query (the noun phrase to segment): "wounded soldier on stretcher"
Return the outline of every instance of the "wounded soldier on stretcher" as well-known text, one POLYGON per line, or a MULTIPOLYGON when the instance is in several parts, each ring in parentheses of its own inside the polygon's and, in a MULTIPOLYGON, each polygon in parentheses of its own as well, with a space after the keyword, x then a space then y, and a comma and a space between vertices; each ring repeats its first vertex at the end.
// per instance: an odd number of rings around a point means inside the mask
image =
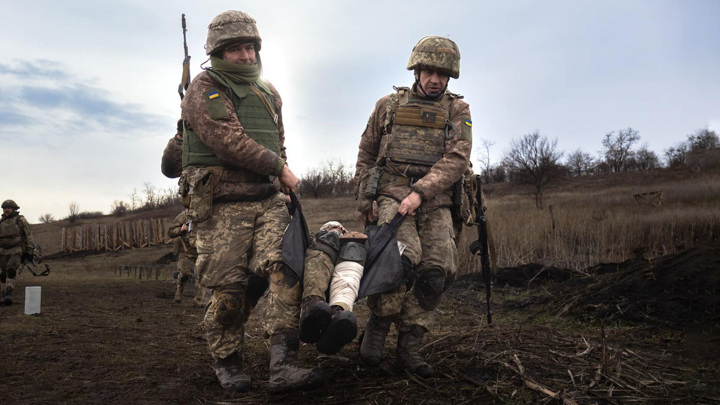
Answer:
POLYGON ((303 282, 303 295, 299 331, 301 340, 307 343, 315 343, 318 351, 329 355, 336 354, 345 345, 353 340, 357 334, 357 322, 352 310, 358 296, 366 253, 365 247, 366 235, 358 232, 349 232, 338 222, 332 221, 324 224, 315 236, 314 242, 306 252, 303 282))

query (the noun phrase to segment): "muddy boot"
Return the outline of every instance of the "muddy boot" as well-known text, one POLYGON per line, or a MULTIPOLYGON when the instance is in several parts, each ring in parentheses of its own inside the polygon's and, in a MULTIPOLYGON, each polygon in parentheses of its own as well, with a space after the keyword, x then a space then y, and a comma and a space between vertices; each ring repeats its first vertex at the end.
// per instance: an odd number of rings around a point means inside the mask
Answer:
POLYGON ((423 336, 426 332, 426 329, 418 325, 412 325, 410 330, 406 332, 399 332, 397 348, 397 360, 400 366, 406 370, 423 378, 431 378, 434 374, 434 370, 428 363, 424 361, 422 357, 419 353, 423 336))
POLYGON ((360 347, 360 359, 365 365, 372 366, 379 366, 382 361, 382 355, 386 337, 387 337, 392 321, 391 317, 379 317, 372 314, 366 325, 363 338, 360 347))
POLYGON ((323 379, 322 374, 312 369, 301 367, 298 357, 299 339, 297 329, 284 329, 277 332, 271 336, 270 361, 270 378, 269 383, 271 392, 276 393, 294 391, 306 391, 316 389, 323 385, 323 379))
POLYGON ((177 286, 174 298, 175 302, 178 303, 182 302, 183 293, 189 277, 183 276, 177 278, 177 286))
POLYGON ((357 323, 355 315, 350 311, 345 311, 341 306, 333 305, 332 310, 333 316, 330 324, 321 336, 316 346, 317 350, 324 354, 333 355, 339 352, 341 348, 352 341, 357 335, 357 323))
POLYGON ((239 392, 247 392, 251 390, 251 378, 242 371, 242 359, 238 352, 235 352, 224 359, 216 360, 213 368, 215 371, 219 382, 224 389, 239 392))
POLYGON ((322 297, 312 295, 303 299, 301 306, 301 313, 299 323, 299 336, 301 341, 308 343, 317 343, 322 333, 328 326, 332 320, 332 310, 322 297))
POLYGON ((12 290, 8 289, 3 292, 2 297, 2 304, 6 306, 10 306, 13 302, 12 297, 12 290))

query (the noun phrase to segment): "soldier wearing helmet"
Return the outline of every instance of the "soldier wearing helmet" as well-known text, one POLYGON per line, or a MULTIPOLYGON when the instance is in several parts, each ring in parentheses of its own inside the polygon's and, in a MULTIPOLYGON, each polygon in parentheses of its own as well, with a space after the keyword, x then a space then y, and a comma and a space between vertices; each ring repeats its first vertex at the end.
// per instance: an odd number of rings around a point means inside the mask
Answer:
POLYGON ((371 316, 367 323, 360 349, 361 361, 374 367, 381 363, 384 343, 391 324, 395 322, 399 331, 396 354, 398 362, 408 371, 425 378, 433 376, 435 371, 418 353, 424 335, 431 327, 434 311, 443 295, 454 279, 458 262, 458 253, 453 238, 453 202, 460 200, 452 191, 465 188, 452 186, 461 181, 469 166, 472 141, 470 107, 460 96, 447 90, 449 78, 459 78, 460 54, 458 47, 451 39, 437 36, 429 36, 421 39, 412 50, 407 69, 413 71, 415 81, 412 87, 399 87, 395 92, 380 99, 376 104, 360 142, 356 168, 356 197, 360 202, 358 209, 361 221, 387 223, 397 214, 408 215, 396 235, 398 242, 406 245, 401 257, 407 282, 388 292, 370 296, 368 300, 371 316))
POLYGON ((281 239, 290 218, 282 191, 295 190, 299 181, 286 163, 281 98, 274 86, 261 77, 260 51, 262 42, 255 20, 241 11, 226 11, 215 17, 208 27, 206 50, 211 65, 193 79, 182 102, 182 136, 172 139, 163 156, 162 172, 171 177, 180 176, 181 193, 188 204, 188 220, 198 254, 195 271, 201 286, 213 290, 203 323, 216 374, 223 388, 243 392, 251 389, 250 377, 242 370, 244 326, 252 309, 269 285, 268 302, 263 319, 265 330, 271 340, 269 385, 272 392, 318 388, 322 383, 322 376, 313 370, 300 367, 298 357, 299 340, 297 331, 300 308, 301 290, 298 276, 282 262, 281 239))
POLYGON ((32 253, 35 246, 28 222, 18 211, 20 207, 12 200, 5 200, 1 206, 3 212, 0 221, 0 303, 4 305, 12 305, 12 293, 15 287, 15 279, 19 268, 22 262, 32 259, 32 253))

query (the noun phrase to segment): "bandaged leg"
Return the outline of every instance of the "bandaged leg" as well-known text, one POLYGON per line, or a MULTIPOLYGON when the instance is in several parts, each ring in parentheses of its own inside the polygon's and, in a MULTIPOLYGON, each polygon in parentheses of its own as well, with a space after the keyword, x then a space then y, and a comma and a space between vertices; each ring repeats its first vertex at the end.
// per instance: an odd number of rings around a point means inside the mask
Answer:
POLYGON ((336 305, 340 306, 347 311, 352 311, 354 303, 357 297, 360 283, 363 273, 363 266, 359 263, 351 261, 345 261, 337 264, 334 269, 330 287, 330 306, 336 305))

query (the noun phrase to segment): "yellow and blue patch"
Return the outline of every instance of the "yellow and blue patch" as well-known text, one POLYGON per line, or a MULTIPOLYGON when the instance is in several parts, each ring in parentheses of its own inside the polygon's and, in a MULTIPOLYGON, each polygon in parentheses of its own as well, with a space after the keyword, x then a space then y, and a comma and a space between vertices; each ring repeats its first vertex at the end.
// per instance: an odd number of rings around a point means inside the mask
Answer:
POLYGON ((464 122, 464 124, 468 126, 468 127, 472 127, 472 123, 471 120, 467 119, 464 122))
POLYGON ((218 91, 214 90, 216 91, 212 91, 208 93, 207 92, 208 99, 212 100, 213 99, 220 97, 218 91))

